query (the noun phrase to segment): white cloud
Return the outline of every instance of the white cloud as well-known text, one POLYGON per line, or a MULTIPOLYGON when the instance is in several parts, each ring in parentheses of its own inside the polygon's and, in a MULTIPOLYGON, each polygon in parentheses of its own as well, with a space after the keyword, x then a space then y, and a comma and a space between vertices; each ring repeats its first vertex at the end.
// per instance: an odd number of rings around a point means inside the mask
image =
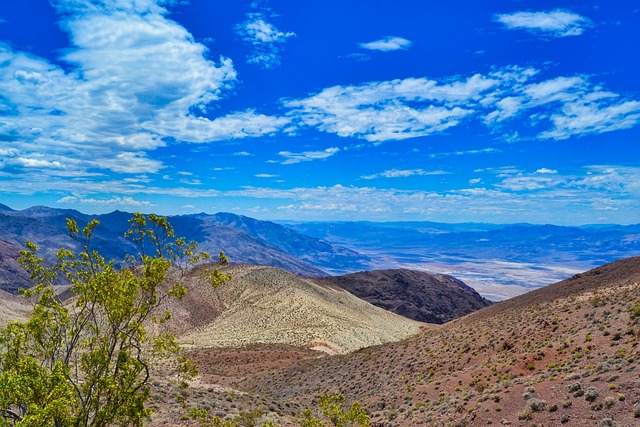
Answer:
MULTIPOLYGON (((15 157, 38 159, 38 162, 24 162, 23 166, 49 168, 59 162, 70 173, 89 174, 88 169, 104 169, 124 173, 156 172, 164 166, 160 162, 149 158, 148 152, 164 145, 167 138, 179 141, 204 142, 257 136, 273 133, 288 123, 288 119, 267 116, 251 110, 233 113, 214 119, 204 117, 208 106, 233 86, 236 75, 231 59, 221 57, 214 63, 207 48, 196 41, 186 29, 168 18, 165 6, 174 3, 161 0, 108 0, 97 2, 86 0, 59 0, 53 3, 61 15, 60 25, 68 34, 72 45, 59 60, 66 63, 64 68, 46 60, 0 44, 0 91, 3 95, 3 108, 13 112, 0 125, 0 132, 17 140, 11 147, 15 157)), ((9 149, 0 145, 0 151, 9 149)))
POLYGON ((415 176, 420 176, 443 175, 449 173, 441 170, 430 171, 426 171, 422 169, 390 169, 377 174, 365 175, 360 178, 368 180, 379 178, 401 178, 415 176))
POLYGON ((305 99, 285 101, 285 106, 291 109, 291 116, 298 119, 304 125, 316 127, 323 131, 333 133, 344 137, 353 136, 376 142, 391 140, 398 140, 442 132, 449 128, 457 125, 465 118, 474 112, 470 107, 480 99, 483 92, 498 84, 498 80, 478 75, 458 81, 439 82, 425 78, 413 78, 369 83, 353 86, 336 86, 325 89, 320 92, 305 99))
POLYGON ((536 169, 536 173, 543 174, 557 174, 558 172, 557 170, 545 168, 541 168, 537 170, 536 169))
POLYGON ((282 151, 278 153, 281 156, 287 159, 281 163, 284 164, 296 164, 302 162, 312 161, 317 160, 323 160, 328 158, 338 153, 340 149, 336 147, 331 147, 321 151, 307 151, 299 153, 294 153, 287 151, 282 151))
POLYGON ((364 49, 371 50, 386 52, 400 50, 407 50, 411 47, 412 43, 411 41, 401 37, 387 36, 382 39, 370 42, 364 43, 359 43, 359 46, 364 49))
POLYGON ((539 137, 559 140, 568 138, 575 135, 583 135, 607 132, 635 127, 640 121, 640 101, 625 101, 618 103, 609 104, 601 102, 588 102, 585 98, 565 104, 559 113, 551 114, 550 119, 554 125, 553 129, 541 133, 539 137))
MULTIPOLYGON (((106 206, 128 202, 133 203, 145 196, 175 197, 176 203, 186 203, 177 198, 202 198, 225 200, 239 199, 252 200, 251 205, 269 208, 272 213, 281 213, 283 219, 326 219, 326 213, 331 211, 333 219, 356 220, 370 220, 425 219, 450 222, 465 221, 472 216, 476 221, 497 222, 546 222, 558 224, 592 223, 600 220, 606 212, 606 222, 635 223, 640 222, 637 201, 640 197, 640 167, 609 165, 596 165, 569 171, 559 171, 554 174, 524 171, 511 167, 479 169, 477 173, 495 175, 490 177, 482 177, 483 187, 477 187, 479 177, 469 184, 474 187, 436 191, 347 186, 276 188, 245 187, 239 190, 225 191, 197 188, 163 188, 124 182, 120 180, 107 180, 96 182, 53 178, 36 182, 29 176, 28 180, 16 181, 2 191, 8 194, 32 194, 45 188, 52 192, 73 193, 74 199, 64 199, 63 203, 81 203, 75 199, 85 199, 97 206, 101 203, 106 206), (115 194, 121 194, 121 198, 81 197, 76 194, 115 194)), ((220 207, 220 201, 212 203, 220 207)))
POLYGON ((140 207, 150 207, 157 206, 147 201, 138 201, 130 197, 123 197, 115 196, 109 199, 104 199, 86 198, 79 196, 68 196, 58 199, 56 203, 65 204, 77 204, 98 206, 102 207, 115 206, 140 207))
MULTIPOLYGON (((623 99, 617 94, 605 90, 599 85, 593 84, 587 76, 562 76, 544 80, 537 79, 538 71, 532 68, 506 67, 484 75, 478 74, 468 77, 457 76, 446 79, 411 78, 365 83, 357 85, 329 87, 304 99, 287 100, 283 102, 293 126, 308 126, 343 137, 357 137, 376 143, 393 140, 399 140, 442 133, 475 117, 498 132, 526 111, 526 117, 519 122, 532 128, 548 127, 534 136, 544 139, 564 139, 574 136, 602 133, 636 126, 640 121, 640 101, 623 99)), ((523 131, 505 130, 510 137, 526 138, 523 131)), ((473 152, 453 152, 454 156, 473 152)), ((477 151, 488 152, 494 148, 477 151)))
POLYGON ((489 148, 470 150, 462 150, 450 152, 433 153, 428 156, 431 158, 444 158, 454 156, 473 155, 477 154, 494 153, 498 153, 502 151, 499 149, 489 147, 489 148))
POLYGON ((495 19, 504 25, 509 29, 518 29, 555 38, 582 35, 587 28, 593 26, 590 20, 582 16, 567 10, 559 9, 542 12, 516 12, 512 13, 495 15, 495 19))
POLYGON ((279 175, 263 173, 258 173, 260 174, 256 174, 253 176, 260 178, 274 178, 279 176, 279 175))
POLYGON ((270 69, 280 65, 281 61, 280 53, 282 44, 286 43, 288 39, 295 36, 295 32, 282 32, 273 24, 269 22, 269 19, 274 17, 273 13, 259 12, 247 13, 247 20, 235 26, 236 31, 246 43, 252 45, 253 51, 247 58, 247 62, 254 64, 266 69, 270 69))

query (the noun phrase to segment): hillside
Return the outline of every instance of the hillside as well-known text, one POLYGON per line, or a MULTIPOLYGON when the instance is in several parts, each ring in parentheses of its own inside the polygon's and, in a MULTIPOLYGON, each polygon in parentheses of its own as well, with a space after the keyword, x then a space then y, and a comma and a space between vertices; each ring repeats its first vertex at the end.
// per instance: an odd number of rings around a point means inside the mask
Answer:
POLYGON ((0 327, 4 327, 8 321, 26 320, 31 310, 31 305, 20 296, 19 296, 0 290, 0 327))
POLYGON ((368 346, 401 340, 418 332, 422 324, 402 317, 376 307, 337 287, 322 286, 276 268, 251 265, 239 265, 223 268, 223 273, 232 275, 233 279, 216 290, 194 284, 198 276, 196 271, 186 281, 194 288, 183 301, 174 301, 168 308, 174 313, 170 326, 172 331, 186 347, 239 347, 258 344, 281 344, 323 351, 329 353, 346 353, 368 346))
POLYGON ((28 273, 17 261, 20 255, 19 252, 21 248, 14 244, 5 240, 0 239, 0 289, 15 294, 22 287, 29 287, 30 282, 30 278, 28 273))
POLYGON ((475 311, 491 304, 488 300, 482 297, 474 290, 452 276, 415 271, 404 269, 395 270, 377 270, 324 278, 324 280, 340 287, 374 305, 409 318, 423 322, 441 324, 475 311))
POLYGON ((458 320, 427 330, 403 342, 365 349, 350 355, 310 360, 247 377, 242 382, 242 389, 265 395, 272 399, 286 399, 308 404, 319 391, 345 392, 349 399, 362 401, 373 416, 373 426, 511 425, 630 426, 638 424, 640 393, 640 354, 638 347, 640 336, 640 258, 635 257, 611 263, 550 286, 486 308, 458 320), (636 318, 629 312, 635 305, 636 318))

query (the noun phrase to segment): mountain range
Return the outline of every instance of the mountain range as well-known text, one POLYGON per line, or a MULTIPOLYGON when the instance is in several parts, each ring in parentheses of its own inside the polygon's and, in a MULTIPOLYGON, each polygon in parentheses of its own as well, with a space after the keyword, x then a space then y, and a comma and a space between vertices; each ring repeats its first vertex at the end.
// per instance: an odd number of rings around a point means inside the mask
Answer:
MULTIPOLYGON (((548 225, 514 224, 508 225, 473 223, 452 224, 429 222, 269 222, 229 213, 206 214, 202 213, 169 217, 178 235, 199 242, 200 248, 215 254, 222 249, 232 261, 274 266, 304 277, 317 278, 369 270, 408 269, 451 275, 477 290, 484 297, 494 301, 506 299, 557 281, 614 260, 640 254, 640 225, 588 225, 577 227, 548 225)), ((39 245, 45 258, 51 258, 59 247, 79 248, 79 244, 68 237, 64 229, 66 216, 74 218, 82 224, 96 217, 100 222, 93 243, 107 258, 120 259, 136 250, 123 236, 132 214, 118 211, 100 215, 89 215, 76 211, 38 206, 18 211, 0 204, 0 265, 0 288, 13 289, 27 284, 26 276, 15 267, 15 253, 28 239, 39 245)))
MULTIPOLYGON (((176 234, 199 243, 199 248, 216 255, 220 249, 234 262, 243 262, 278 267, 304 277, 323 277, 328 275, 322 268, 328 265, 335 269, 351 271, 366 267, 370 261, 366 256, 323 240, 306 236, 277 224, 231 214, 220 213, 215 215, 200 214, 169 217, 176 234)), ((37 206, 19 211, 0 204, 0 287, 14 291, 20 287, 29 287, 28 277, 14 263, 19 251, 28 239, 39 246, 43 257, 52 260, 58 248, 80 249, 80 243, 70 238, 65 230, 66 218, 75 219, 81 227, 94 218, 100 221, 91 243, 108 259, 123 260, 126 254, 135 253, 136 247, 123 236, 129 225, 130 213, 116 211, 101 215, 89 215, 73 210, 66 210, 37 206)))

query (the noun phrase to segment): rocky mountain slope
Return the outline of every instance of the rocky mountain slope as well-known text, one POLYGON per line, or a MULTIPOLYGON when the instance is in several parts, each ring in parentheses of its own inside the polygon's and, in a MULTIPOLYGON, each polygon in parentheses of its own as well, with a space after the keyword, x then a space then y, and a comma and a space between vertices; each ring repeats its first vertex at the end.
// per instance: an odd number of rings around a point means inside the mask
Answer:
POLYGON ((218 213, 214 215, 198 214, 196 217, 244 231, 261 241, 294 256, 303 261, 329 272, 349 272, 367 268, 371 262, 370 258, 357 252, 321 239, 310 237, 273 222, 257 220, 249 217, 227 213, 218 213))
POLYGON ((555 426, 631 426, 639 424, 640 409, 640 258, 636 257, 608 264, 558 283, 491 306, 457 320, 428 329, 409 339, 398 343, 365 349, 350 355, 302 361, 291 365, 254 374, 241 380, 241 389, 273 399, 309 404, 321 391, 344 392, 349 400, 360 400, 370 412, 373 426, 457 426, 468 425, 555 426))
POLYGON ((30 282, 29 274, 24 269, 17 261, 20 255, 19 252, 21 248, 13 243, 0 239, 0 290, 4 290, 14 294, 17 294, 19 287, 26 287, 30 282))
MULTIPOLYGON (((341 271, 349 266, 356 267, 366 264, 367 258, 339 246, 300 234, 276 224, 230 214, 205 215, 205 214, 168 217, 178 236, 197 241, 202 249, 214 254, 223 249, 232 262, 244 262, 278 267, 304 277, 322 277, 327 275, 321 267, 335 265, 336 270, 341 271)), ((122 236, 129 227, 130 213, 117 211, 102 215, 89 215, 73 210, 56 209, 43 206, 37 206, 18 211, 0 204, 0 238, 6 242, 0 249, 3 264, 0 269, 5 267, 11 271, 0 272, 0 288, 12 291, 31 285, 24 275, 15 273, 16 251, 5 245, 14 245, 20 249, 28 239, 39 246, 45 259, 52 259, 59 247, 79 251, 80 243, 68 237, 65 229, 66 218, 73 218, 82 226, 95 217, 100 221, 92 240, 92 247, 109 259, 121 260, 129 253, 135 253, 135 247, 122 236), (2 276, 12 275, 12 282, 2 287, 2 276)))
POLYGON ((377 270, 324 278, 324 280, 340 287, 374 305, 415 320, 423 322, 441 324, 488 306, 492 303, 481 296, 474 290, 452 276, 415 271, 404 269, 395 270, 377 270))

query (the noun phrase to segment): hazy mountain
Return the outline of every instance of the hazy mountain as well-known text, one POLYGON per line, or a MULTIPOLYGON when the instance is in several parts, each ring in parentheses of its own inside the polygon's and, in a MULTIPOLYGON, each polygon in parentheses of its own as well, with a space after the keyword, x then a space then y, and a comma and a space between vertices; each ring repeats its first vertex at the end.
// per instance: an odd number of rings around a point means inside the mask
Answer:
POLYGON ((336 273, 365 269, 370 265, 371 259, 357 252, 321 239, 310 237, 273 222, 257 220, 249 217, 226 213, 218 213, 214 215, 201 214, 196 216, 205 220, 245 231, 258 240, 275 247, 321 269, 336 273))
POLYGON ((587 225, 578 227, 523 224, 500 225, 492 224, 449 224, 429 222, 385 223, 361 222, 282 222, 289 228, 312 237, 328 240, 371 257, 370 269, 404 268, 450 274, 476 289, 484 296, 493 300, 502 300, 571 276, 577 273, 614 260, 640 254, 640 225, 587 225))
MULTIPOLYGON (((173 216, 169 218, 178 236, 197 241, 202 249, 216 256, 219 250, 223 250, 232 262, 244 262, 278 267, 305 277, 322 277, 327 275, 321 268, 327 266, 332 271, 340 272, 365 266, 368 259, 354 251, 306 236, 276 224, 230 214, 194 215, 173 216)), ((117 211, 101 215, 89 215, 73 210, 36 206, 19 211, 0 204, 0 238, 16 247, 10 250, 9 246, 2 248, 2 263, 8 270, 0 274, 0 286, 12 291, 30 285, 26 273, 20 273, 21 266, 16 266, 17 252, 28 239, 39 246, 43 257, 52 260, 58 249, 62 247, 77 251, 81 250, 81 244, 68 236, 65 227, 67 218, 74 218, 82 228, 93 217, 100 221, 91 242, 92 246, 108 259, 123 260, 126 254, 136 253, 136 247, 123 236, 129 225, 130 213, 117 211)))
POLYGON ((490 305, 490 301, 480 296, 476 291, 452 276, 415 271, 404 269, 396 270, 381 270, 362 272, 339 276, 329 277, 322 279, 340 287, 374 305, 415 320, 430 323, 444 323, 490 305))

